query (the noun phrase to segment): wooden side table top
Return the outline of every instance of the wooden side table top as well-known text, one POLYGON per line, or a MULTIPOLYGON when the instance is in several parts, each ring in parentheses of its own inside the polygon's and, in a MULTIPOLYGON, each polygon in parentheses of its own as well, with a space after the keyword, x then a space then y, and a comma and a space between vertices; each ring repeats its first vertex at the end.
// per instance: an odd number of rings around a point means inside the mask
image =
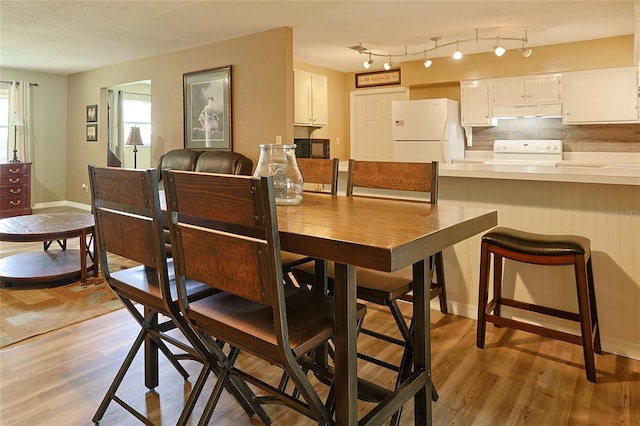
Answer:
POLYGON ((45 214, 40 214, 19 216, 0 219, 0 240, 14 242, 30 242, 69 238, 80 235, 81 230, 89 232, 93 232, 94 222, 93 214, 87 213, 47 213, 45 214))

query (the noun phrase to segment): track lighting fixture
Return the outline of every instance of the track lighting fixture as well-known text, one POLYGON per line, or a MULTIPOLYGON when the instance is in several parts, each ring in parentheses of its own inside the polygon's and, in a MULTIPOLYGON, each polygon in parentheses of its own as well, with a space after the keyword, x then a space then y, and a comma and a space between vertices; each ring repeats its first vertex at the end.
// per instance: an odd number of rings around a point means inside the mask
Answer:
POLYGON ((532 49, 530 48, 524 48, 524 47, 518 50, 525 58, 528 58, 532 53, 532 49))
POLYGON ((500 57, 504 54, 506 50, 502 47, 499 44, 500 39, 499 35, 496 39, 496 46, 494 46, 494 52, 496 56, 500 57))
POLYGON ((462 59, 463 55, 463 54, 459 49, 459 44, 460 43, 456 42, 456 50, 453 54, 452 57, 454 60, 458 60, 462 59))
POLYGON ((522 47, 517 51, 521 54, 526 58, 528 58, 532 53, 532 49, 530 48, 525 48, 525 43, 527 40, 527 32, 525 29, 525 37, 522 41, 522 47))
POLYGON ((373 63, 373 61, 371 57, 372 55, 372 53, 369 53, 369 58, 368 60, 363 62, 363 66, 365 69, 369 69, 373 63))
POLYGON ((494 54, 499 57, 504 55, 507 49, 502 45, 505 41, 510 42, 522 42, 522 47, 515 50, 527 58, 532 54, 532 49, 526 47, 528 40, 527 32, 525 29, 523 38, 494 36, 488 37, 479 37, 478 29, 475 29, 475 37, 466 39, 458 39, 454 41, 438 44, 442 37, 433 37, 429 38, 435 43, 433 47, 416 52, 408 52, 406 45, 403 53, 396 54, 385 52, 375 52, 361 45, 351 46, 349 48, 356 51, 360 54, 368 54, 368 60, 364 61, 363 65, 366 69, 370 68, 373 63, 372 56, 383 57, 388 57, 388 61, 384 63, 384 70, 390 70, 394 64, 392 60, 395 58, 409 58, 418 56, 422 56, 422 61, 425 68, 429 68, 433 64, 432 60, 427 58, 427 54, 441 48, 455 45, 456 49, 452 56, 454 60, 459 60, 464 56, 459 47, 462 44, 470 42, 489 41, 495 41, 496 43, 493 47, 494 54))
POLYGON ((391 57, 391 55, 389 55, 389 59, 387 63, 386 61, 383 66, 385 70, 390 70, 392 68, 393 64, 391 57))

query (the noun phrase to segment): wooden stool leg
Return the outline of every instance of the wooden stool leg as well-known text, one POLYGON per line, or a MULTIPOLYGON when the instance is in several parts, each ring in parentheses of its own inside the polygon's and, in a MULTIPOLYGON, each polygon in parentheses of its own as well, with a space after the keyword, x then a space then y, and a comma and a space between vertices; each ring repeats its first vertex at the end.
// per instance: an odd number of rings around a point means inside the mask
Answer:
MULTIPOLYGON (((494 253, 494 266, 493 295, 495 306, 493 312, 495 316, 501 316, 502 292, 503 261, 503 256, 494 253)), ((497 328, 501 326, 496 325, 497 328)))
POLYGON ((587 267, 584 260, 584 256, 578 254, 575 259, 575 271, 579 311, 581 332, 586 374, 588 381, 596 382, 596 377, 593 342, 591 310, 589 306, 590 302, 590 297, 588 289, 587 278, 586 274, 587 267))
POLYGON ((597 311, 596 299, 593 273, 591 257, 588 258, 587 265, 587 280, 589 295, 589 302, 592 325, 592 330, 595 330, 594 339, 594 352, 600 354, 602 353, 600 335, 600 329, 597 311))
POLYGON ((439 252, 434 255, 435 261, 435 270, 437 282, 438 286, 440 286, 440 292, 439 297, 440 309, 443 314, 447 314, 448 312, 446 290, 443 257, 443 252, 439 252))
POLYGON ((488 301, 488 280, 491 261, 487 242, 482 241, 481 246, 480 273, 479 282, 478 310, 477 323, 477 335, 476 346, 484 349, 486 329, 486 312, 488 301))

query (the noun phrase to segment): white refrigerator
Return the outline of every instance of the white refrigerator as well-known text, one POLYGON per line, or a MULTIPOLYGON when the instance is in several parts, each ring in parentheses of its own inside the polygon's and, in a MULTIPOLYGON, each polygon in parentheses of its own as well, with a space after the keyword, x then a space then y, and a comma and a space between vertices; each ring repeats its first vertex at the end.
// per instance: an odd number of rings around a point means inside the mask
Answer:
POLYGON ((451 163, 453 159, 464 158, 464 137, 463 130, 460 124, 460 114, 459 103, 454 100, 443 98, 435 99, 400 101, 392 101, 392 127, 393 161, 404 162, 425 162, 438 161, 442 163, 451 163))

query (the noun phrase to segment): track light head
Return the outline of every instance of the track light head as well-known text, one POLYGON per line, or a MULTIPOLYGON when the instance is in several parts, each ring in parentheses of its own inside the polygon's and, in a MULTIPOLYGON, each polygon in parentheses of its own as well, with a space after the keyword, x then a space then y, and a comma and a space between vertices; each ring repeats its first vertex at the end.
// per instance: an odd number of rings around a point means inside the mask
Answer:
POLYGON ((520 53, 526 58, 530 57, 532 53, 532 49, 530 48, 526 48, 522 47, 524 48, 519 49, 519 53, 520 53))
POLYGON ((460 43, 456 42, 456 50, 453 54, 452 56, 454 60, 458 60, 462 59, 463 55, 463 54, 459 49, 459 44, 460 43))
POLYGON ((369 53, 369 57, 368 60, 363 62, 363 66, 365 69, 369 69, 373 63, 373 60, 371 58, 371 53, 369 53))
POLYGON ((384 67, 385 70, 390 70, 392 68, 393 64, 391 57, 391 55, 389 55, 389 59, 388 62, 384 63, 383 67, 384 67))
POLYGON ((496 56, 501 57, 505 52, 506 51, 505 48, 501 47, 499 43, 500 43, 500 39, 499 35, 496 39, 496 44, 494 47, 494 52, 496 56))
POLYGON ((423 64, 425 68, 427 68, 431 67, 432 63, 432 60, 426 58, 424 59, 423 60, 423 64))

